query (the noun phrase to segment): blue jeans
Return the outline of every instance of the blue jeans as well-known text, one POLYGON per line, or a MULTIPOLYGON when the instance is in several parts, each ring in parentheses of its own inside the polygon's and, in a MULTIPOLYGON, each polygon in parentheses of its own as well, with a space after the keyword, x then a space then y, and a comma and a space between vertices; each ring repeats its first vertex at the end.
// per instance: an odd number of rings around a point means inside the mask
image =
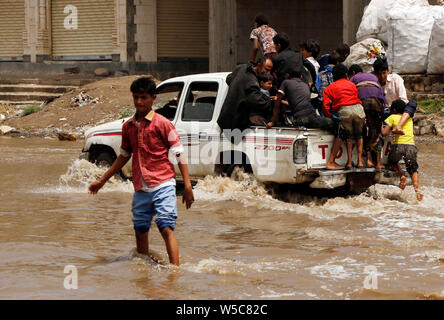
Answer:
POLYGON ((155 221, 160 232, 165 228, 169 227, 174 231, 177 217, 177 207, 176 190, 175 186, 167 186, 150 193, 142 191, 135 192, 132 203, 133 220, 134 229, 142 233, 147 233, 150 229, 153 217, 157 214, 157 217, 155 221))

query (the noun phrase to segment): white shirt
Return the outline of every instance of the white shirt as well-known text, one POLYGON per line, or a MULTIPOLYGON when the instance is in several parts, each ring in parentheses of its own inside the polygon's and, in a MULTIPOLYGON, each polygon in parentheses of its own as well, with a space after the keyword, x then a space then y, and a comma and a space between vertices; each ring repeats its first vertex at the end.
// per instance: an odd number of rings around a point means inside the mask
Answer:
POLYGON ((386 103, 385 107, 389 109, 392 103, 392 102, 398 99, 401 99, 406 103, 410 102, 407 98, 407 93, 404 84, 404 80, 397 74, 393 73, 388 75, 386 85, 383 87, 384 93, 386 99, 386 103))
MULTIPOLYGON (((320 66, 318 62, 311 56, 306 59, 309 61, 310 61, 310 63, 314 66, 316 71, 316 76, 319 72, 320 66)), ((315 82, 315 79, 314 80, 315 82)))

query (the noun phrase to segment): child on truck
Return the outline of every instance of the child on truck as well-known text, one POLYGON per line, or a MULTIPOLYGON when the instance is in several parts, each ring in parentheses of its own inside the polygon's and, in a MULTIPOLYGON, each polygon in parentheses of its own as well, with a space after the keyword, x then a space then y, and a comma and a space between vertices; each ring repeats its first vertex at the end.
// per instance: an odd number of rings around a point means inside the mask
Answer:
POLYGON ((256 110, 252 109, 250 112, 249 118, 252 125, 257 126, 267 126, 267 120, 271 115, 271 101, 277 98, 274 96, 270 97, 270 90, 273 85, 273 76, 268 73, 259 73, 257 76, 260 87, 260 92, 261 90, 262 97, 270 102, 269 107, 265 110, 256 110))
MULTIPOLYGON (((401 176, 400 181, 399 188, 403 190, 405 189, 406 177, 404 173, 400 168, 398 163, 402 159, 404 159, 407 171, 411 177, 418 201, 423 200, 423 194, 420 189, 418 171, 417 155, 418 149, 415 145, 414 138, 413 122, 411 118, 402 126, 403 135, 395 134, 393 144, 392 144, 389 156, 389 164, 393 170, 401 176)), ((393 102, 391 106, 391 114, 385 121, 382 128, 382 135, 386 137, 393 128, 396 128, 404 113, 406 107, 406 103, 403 100, 399 99, 393 102)))
POLYGON ((165 242, 170 263, 179 265, 179 253, 178 244, 174 232, 177 215, 176 183, 173 163, 177 162, 182 175, 185 187, 183 200, 188 210, 194 201, 193 193, 187 166, 178 134, 170 121, 152 110, 152 105, 156 98, 156 85, 151 78, 142 77, 132 83, 131 88, 136 112, 133 118, 124 123, 122 130, 122 142, 119 156, 111 167, 101 178, 90 185, 88 190, 90 194, 97 194, 107 181, 122 169, 132 155, 132 179, 135 191, 132 205, 133 219, 138 253, 149 256, 149 244, 148 235, 153 217, 157 215, 156 224, 165 242))

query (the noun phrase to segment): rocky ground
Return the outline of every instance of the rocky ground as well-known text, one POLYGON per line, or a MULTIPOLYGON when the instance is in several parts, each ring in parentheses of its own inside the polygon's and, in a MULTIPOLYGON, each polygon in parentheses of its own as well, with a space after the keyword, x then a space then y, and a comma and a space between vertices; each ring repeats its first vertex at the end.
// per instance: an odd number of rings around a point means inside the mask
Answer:
POLYGON ((66 93, 59 98, 43 106, 40 111, 24 116, 23 111, 26 106, 0 106, 0 129, 0 134, 28 137, 32 136, 43 137, 47 137, 70 136, 81 140, 85 131, 94 126, 129 116, 133 113, 134 109, 130 89, 131 83, 141 75, 135 76, 113 77, 94 82, 66 93))
MULTIPOLYGON (((37 112, 22 117, 23 106, 0 105, 0 135, 5 134, 10 136, 27 137, 31 136, 57 138, 64 140, 83 139, 85 131, 94 126, 129 116, 134 112, 133 103, 129 89, 132 82, 141 75, 135 76, 111 77, 88 84, 65 94, 44 106, 37 112)), ((417 141, 421 143, 444 143, 444 116, 437 113, 427 114, 420 109, 415 116, 415 133, 417 141)))

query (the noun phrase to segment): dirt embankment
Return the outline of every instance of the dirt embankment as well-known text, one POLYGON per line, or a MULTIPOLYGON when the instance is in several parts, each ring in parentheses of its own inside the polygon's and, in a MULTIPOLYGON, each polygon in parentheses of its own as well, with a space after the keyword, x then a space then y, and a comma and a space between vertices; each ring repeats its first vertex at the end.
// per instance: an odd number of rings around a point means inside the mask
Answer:
MULTIPOLYGON (((22 116, 22 111, 18 110, 15 115, 0 122, 0 126, 8 126, 15 129, 7 134, 15 136, 24 136, 57 137, 60 133, 73 134, 78 138, 82 138, 85 131, 94 126, 129 116, 134 112, 132 97, 130 90, 131 83, 142 75, 132 76, 108 78, 86 85, 66 93, 48 104, 40 111, 30 114, 26 116, 22 116)), ((7 108, 11 109, 11 105, 7 108)))

